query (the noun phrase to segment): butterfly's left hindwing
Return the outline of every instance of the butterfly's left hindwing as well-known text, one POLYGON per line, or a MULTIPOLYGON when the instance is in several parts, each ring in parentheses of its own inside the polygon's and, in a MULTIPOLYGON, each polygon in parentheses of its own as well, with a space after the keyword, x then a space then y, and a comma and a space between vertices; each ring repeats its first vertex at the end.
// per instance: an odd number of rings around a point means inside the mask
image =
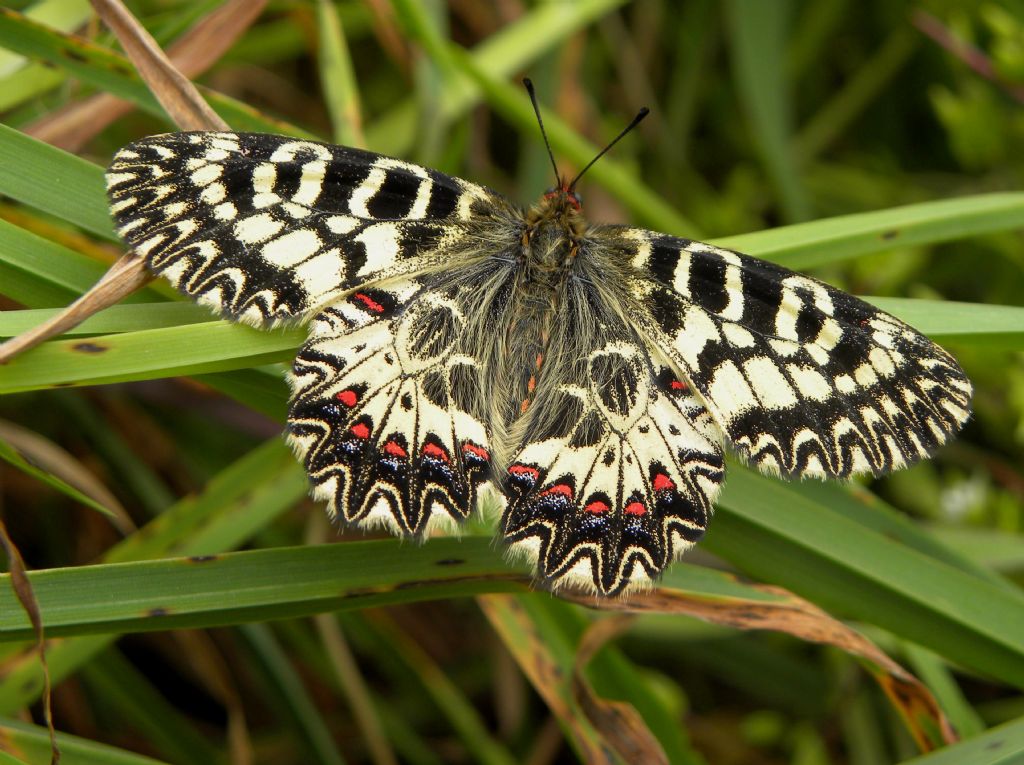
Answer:
POLYGON ((186 132, 153 136, 127 146, 116 154, 106 175, 112 211, 118 232, 153 272, 163 276, 185 294, 231 318, 259 325, 309 316, 359 284, 438 266, 459 242, 476 207, 495 197, 482 187, 413 164, 358 150, 281 136, 243 133, 186 132))
POLYGON ((466 320, 457 301, 441 292, 427 290, 411 279, 380 289, 363 289, 318 314, 311 325, 309 338, 298 354, 290 381, 294 393, 288 417, 288 438, 311 478, 314 496, 327 502, 330 515, 364 527, 382 525, 395 533, 421 535, 435 524, 450 525, 467 517, 474 508, 478 492, 491 475, 491 459, 487 430, 473 411, 473 397, 466 394, 481 384, 474 360, 454 350, 466 320))

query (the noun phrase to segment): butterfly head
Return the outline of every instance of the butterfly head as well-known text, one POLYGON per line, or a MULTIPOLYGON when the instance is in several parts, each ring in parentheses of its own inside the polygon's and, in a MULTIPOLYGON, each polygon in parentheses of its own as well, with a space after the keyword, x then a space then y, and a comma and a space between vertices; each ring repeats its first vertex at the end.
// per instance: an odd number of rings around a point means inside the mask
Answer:
POLYGON ((543 200, 548 204, 557 207, 574 210, 579 213, 582 208, 582 198, 567 184, 563 183, 558 187, 553 187, 548 189, 543 196, 543 200))
POLYGON ((571 216, 571 212, 579 213, 581 209, 581 199, 575 190, 576 184, 591 167, 622 138, 644 119, 650 111, 645 107, 641 108, 629 125, 625 128, 580 171, 571 182, 566 182, 559 173, 547 136, 536 95, 532 82, 527 78, 522 81, 529 94, 546 147, 559 185, 550 189, 545 194, 539 207, 543 210, 551 209, 555 214, 560 213, 567 218, 571 216))

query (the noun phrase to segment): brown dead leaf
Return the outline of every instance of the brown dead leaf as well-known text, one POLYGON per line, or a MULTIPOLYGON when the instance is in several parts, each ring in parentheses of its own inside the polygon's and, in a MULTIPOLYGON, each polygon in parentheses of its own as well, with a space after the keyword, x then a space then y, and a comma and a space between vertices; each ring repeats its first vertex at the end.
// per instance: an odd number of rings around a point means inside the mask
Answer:
POLYGON ((191 82, 171 62, 155 41, 124 5, 120 0, 90 0, 91 4, 105 24, 114 32, 128 56, 151 91, 177 126, 183 130, 229 130, 228 126, 208 105, 191 82))
POLYGON ((572 681, 574 696, 594 727, 626 763, 649 763, 653 765, 668 764, 668 759, 657 738, 653 735, 636 709, 631 704, 602 698, 595 693, 584 671, 585 667, 601 647, 627 629, 634 617, 628 615, 619 615, 595 621, 584 634, 577 652, 572 681))
MULTIPOLYGON (((626 738, 636 724, 643 726, 643 721, 629 705, 598 699, 589 688, 577 696, 575 689, 577 672, 570 666, 563 666, 538 631, 533 621, 516 596, 491 594, 477 597, 477 602, 490 623, 533 686, 573 740, 581 761, 598 765, 617 765, 622 755, 600 726, 612 721, 615 735, 626 741, 640 740, 642 734, 636 734, 634 739, 626 738), (632 715, 617 716, 622 707, 628 707, 632 715)), ((625 762, 665 762, 663 753, 661 760, 632 759, 626 757, 625 762)), ((601 642, 599 633, 591 640, 601 642)))
POLYGON ((568 593, 559 593, 564 599, 599 610, 632 613, 684 614, 710 622, 746 630, 770 630, 788 633, 805 641, 834 646, 860 659, 866 666, 903 718, 921 750, 926 752, 957 741, 956 733, 929 689, 867 638, 808 601, 782 588, 760 584, 744 585, 770 597, 761 599, 705 595, 664 587, 611 599, 568 593))
POLYGON ((0 519, 0 545, 3 549, 7 558, 11 585, 16 597, 29 618, 36 638, 36 647, 42 671, 44 687, 42 696, 44 717, 48 728, 51 750, 51 765, 57 765, 60 761, 61 753, 57 743, 52 711, 51 681, 46 655, 46 644, 40 609, 19 550, 10 538, 4 523, 0 519))
MULTIPOLYGON (((186 77, 194 78, 208 70, 255 21, 266 6, 266 0, 229 0, 202 19, 169 47, 167 53, 172 65, 186 77)), ((54 112, 28 127, 25 132, 50 144, 75 153, 96 134, 134 108, 132 104, 109 94, 103 93, 69 105, 54 112)))

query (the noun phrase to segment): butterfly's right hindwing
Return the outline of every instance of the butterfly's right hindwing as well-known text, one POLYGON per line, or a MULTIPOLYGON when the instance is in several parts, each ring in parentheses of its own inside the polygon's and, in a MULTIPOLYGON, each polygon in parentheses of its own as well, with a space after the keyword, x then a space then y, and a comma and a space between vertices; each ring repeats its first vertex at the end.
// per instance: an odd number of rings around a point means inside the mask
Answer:
POLYGON ((554 586, 573 585, 607 596, 658 578, 672 560, 700 539, 706 529, 724 473, 722 435, 701 402, 669 368, 667 359, 645 348, 639 338, 582 279, 569 289, 553 325, 535 396, 526 412, 529 423, 521 446, 506 471, 505 484, 509 500, 502 519, 502 534, 514 552, 535 561, 539 575, 554 586))
POLYGON ((471 183, 413 164, 354 149, 266 134, 188 132, 153 136, 125 147, 115 156, 106 174, 112 211, 119 233, 154 273, 162 275, 185 294, 231 318, 259 324, 306 317, 362 283, 431 267, 459 242, 478 205, 494 197, 493 193, 471 183))

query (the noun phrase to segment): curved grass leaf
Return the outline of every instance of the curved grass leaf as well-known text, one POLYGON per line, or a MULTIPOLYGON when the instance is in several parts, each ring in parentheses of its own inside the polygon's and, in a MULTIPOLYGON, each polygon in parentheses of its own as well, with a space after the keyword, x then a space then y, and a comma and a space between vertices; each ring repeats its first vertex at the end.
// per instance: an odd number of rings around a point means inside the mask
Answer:
MULTIPOLYGON (((237 547, 279 515, 306 496, 307 482, 305 474, 281 439, 271 439, 219 473, 199 495, 186 497, 143 528, 110 549, 104 557, 106 564, 133 561, 169 555, 211 555, 237 547)), ((0 678, 0 713, 12 713, 37 699, 42 690, 42 679, 38 657, 31 648, 14 659, 6 658, 0 678)), ((55 682, 73 672, 116 638, 116 633, 50 641, 47 653, 51 675, 55 682)))
MULTIPOLYGON (((165 762, 74 736, 58 733, 57 739, 61 752, 61 765, 168 765, 165 762)), ((33 725, 23 721, 4 718, 0 720, 0 740, 5 741, 5 747, 19 754, 24 760, 9 755, 7 760, 0 759, 0 764, 6 765, 6 762, 24 764, 49 763, 51 754, 49 737, 45 727, 33 725)))
POLYGON ((930 754, 903 761, 900 765, 1016 765, 1024 760, 1024 719, 1018 719, 989 730, 978 736, 930 754))
MULTIPOLYGON (((568 37, 603 15, 624 4, 625 0, 578 0, 572 3, 544 3, 530 8, 514 21, 498 29, 469 53, 481 69, 500 79, 525 71, 530 64, 549 51, 563 44, 568 37)), ((393 107, 367 127, 367 143, 376 150, 401 156, 408 154, 416 144, 416 104, 410 98, 393 107)), ((438 94, 437 110, 442 121, 451 122, 465 115, 481 98, 481 93, 474 80, 455 68, 449 71, 449 80, 438 94)))
MULTIPOLYGON (((32 573, 32 582, 50 635, 79 634, 208 626, 488 592, 522 591, 531 581, 522 568, 505 563, 489 538, 439 539, 416 549, 395 540, 311 547, 262 550, 212 557, 150 561, 121 566, 103 565, 32 573), (102 593, 121 593, 115 604, 102 593)), ((976 670, 1024 687, 1024 595, 1011 593, 864 528, 804 497, 796 487, 734 468, 706 546, 751 573, 784 586, 841 614, 877 624, 976 670)), ((10 604, 9 591, 0 591, 0 640, 21 640, 31 633, 26 617, 10 604)), ((689 565, 676 565, 666 574, 665 585, 691 591, 702 580, 689 565)))
MULTIPOLYGON (((0 8, 0 46, 30 58, 46 62, 68 72, 83 82, 127 101, 156 116, 165 117, 164 112, 125 57, 112 50, 71 35, 66 35, 32 21, 12 10, 0 8)), ((201 89, 211 106, 236 130, 266 131, 310 138, 312 134, 287 122, 273 119, 238 101, 205 89, 201 89)))
POLYGON ((715 244, 766 259, 794 269, 805 269, 870 253, 901 247, 949 241, 985 233, 1019 230, 1024 220, 1024 192, 1007 192, 975 195, 900 206, 878 211, 845 215, 745 234, 715 239, 715 244))
POLYGON ((871 622, 936 651, 954 661, 1018 687, 1024 687, 1024 593, 999 586, 936 559, 844 517, 805 494, 800 484, 784 483, 733 464, 718 504, 719 508, 704 545, 754 577, 781 585, 840 616, 871 622))
POLYGON ((110 518, 116 517, 115 512, 57 476, 31 463, 16 449, 4 440, 0 438, 0 458, 25 473, 76 501, 93 509, 110 518))
POLYGON ((183 326, 101 336, 89 339, 65 340, 46 343, 14 359, 5 367, 0 384, 0 393, 18 392, 41 387, 113 383, 157 377, 216 372, 293 359, 296 348, 306 335, 299 329, 280 329, 267 332, 221 320, 183 326))
MULTIPOLYGON (((4 195, 46 212, 61 211, 62 218, 90 232, 110 241, 118 241, 113 229, 106 197, 102 169, 93 163, 39 141, 0 123, 0 167, 4 168, 0 176, 0 195, 4 195)), ((0 28, 8 11, 0 10, 0 28)))

